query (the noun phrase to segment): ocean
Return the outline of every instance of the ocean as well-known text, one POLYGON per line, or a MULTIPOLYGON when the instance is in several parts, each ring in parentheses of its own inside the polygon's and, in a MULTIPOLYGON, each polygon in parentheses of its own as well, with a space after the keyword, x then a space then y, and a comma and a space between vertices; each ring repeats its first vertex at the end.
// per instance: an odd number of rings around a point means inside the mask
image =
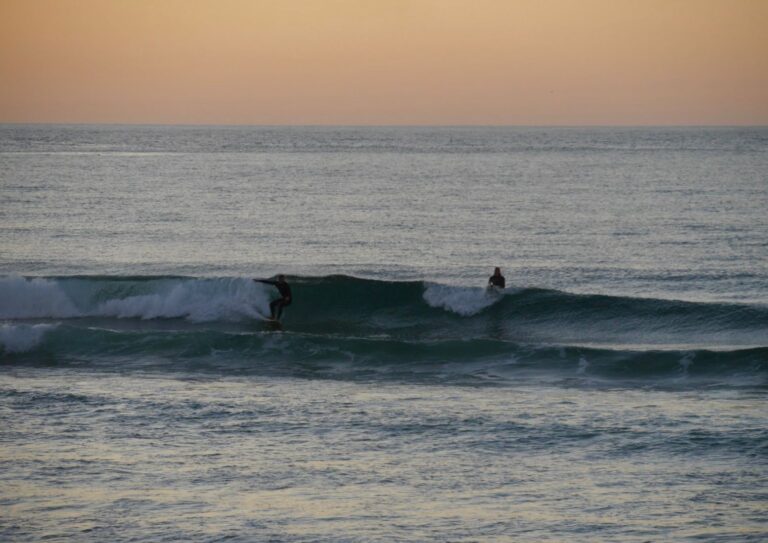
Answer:
POLYGON ((767 541, 768 526, 768 128, 261 127, 0 125, 0 541, 540 542, 767 541), (295 297, 278 326, 266 320, 275 288, 252 280, 285 274, 295 297), (496 265, 507 278, 504 292, 485 288, 496 265))

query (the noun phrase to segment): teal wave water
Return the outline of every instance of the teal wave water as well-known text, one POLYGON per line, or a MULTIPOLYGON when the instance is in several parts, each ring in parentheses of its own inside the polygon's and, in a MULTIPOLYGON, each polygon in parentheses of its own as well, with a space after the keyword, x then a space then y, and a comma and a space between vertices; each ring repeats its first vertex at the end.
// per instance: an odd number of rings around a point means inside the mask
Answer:
POLYGON ((692 386, 719 384, 731 386, 768 387, 768 347, 718 351, 703 349, 667 350, 631 350, 521 344, 487 339, 419 341, 344 337, 287 333, 194 331, 127 331, 89 327, 38 325, 9 327, 5 324, 0 330, 0 336, 6 344, 3 363, 9 365, 36 365, 66 367, 89 367, 94 370, 213 374, 221 376, 242 375, 263 375, 342 379, 354 378, 427 382, 451 380, 454 384, 501 384, 522 379, 550 381, 572 379, 581 381, 600 380, 629 385, 634 381, 644 384, 692 386))
POLYGON ((290 277, 296 302, 287 309, 281 329, 265 321, 271 289, 248 278, 136 277, 7 277, 0 280, 4 298, 0 339, 6 363, 92 364, 103 369, 228 373, 233 371, 269 375, 312 375, 325 378, 442 379, 448 374, 454 379, 497 384, 525 376, 556 378, 638 380, 695 384, 700 382, 764 386, 768 377, 768 308, 756 305, 689 302, 573 294, 553 290, 511 287, 503 292, 474 287, 459 287, 419 281, 401 282, 370 280, 344 276, 290 277))

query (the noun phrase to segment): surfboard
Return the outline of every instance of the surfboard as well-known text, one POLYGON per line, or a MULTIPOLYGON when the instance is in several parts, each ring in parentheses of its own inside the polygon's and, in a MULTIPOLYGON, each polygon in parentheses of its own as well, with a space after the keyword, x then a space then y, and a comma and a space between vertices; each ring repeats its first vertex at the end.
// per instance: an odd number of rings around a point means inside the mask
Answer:
POLYGON ((267 326, 273 329, 282 329, 282 326, 280 321, 276 319, 272 318, 267 318, 266 317, 265 322, 267 326))

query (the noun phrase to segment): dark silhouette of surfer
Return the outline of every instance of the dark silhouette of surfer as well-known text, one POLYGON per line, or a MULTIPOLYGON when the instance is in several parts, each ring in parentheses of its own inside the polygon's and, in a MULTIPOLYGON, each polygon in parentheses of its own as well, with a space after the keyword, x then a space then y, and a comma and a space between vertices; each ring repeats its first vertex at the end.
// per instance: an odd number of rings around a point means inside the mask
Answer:
POLYGON ((270 302, 271 320, 279 320, 282 314, 283 308, 292 304, 292 294, 291 289, 285 279, 284 275, 281 274, 277 276, 277 281, 260 279, 254 279, 254 281, 271 285, 276 287, 281 297, 270 302))
POLYGON ((495 267, 494 274, 490 277, 488 282, 489 286, 497 287, 503 289, 505 288, 505 279, 501 272, 500 267, 495 267))

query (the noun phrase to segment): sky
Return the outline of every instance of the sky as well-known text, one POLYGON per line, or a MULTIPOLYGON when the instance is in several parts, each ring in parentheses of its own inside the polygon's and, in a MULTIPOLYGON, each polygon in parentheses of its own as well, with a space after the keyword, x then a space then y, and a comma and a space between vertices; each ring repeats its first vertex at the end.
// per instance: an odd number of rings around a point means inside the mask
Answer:
POLYGON ((243 124, 272 125, 768 125, 768 0, 0 0, 0 122, 29 123, 243 124))

